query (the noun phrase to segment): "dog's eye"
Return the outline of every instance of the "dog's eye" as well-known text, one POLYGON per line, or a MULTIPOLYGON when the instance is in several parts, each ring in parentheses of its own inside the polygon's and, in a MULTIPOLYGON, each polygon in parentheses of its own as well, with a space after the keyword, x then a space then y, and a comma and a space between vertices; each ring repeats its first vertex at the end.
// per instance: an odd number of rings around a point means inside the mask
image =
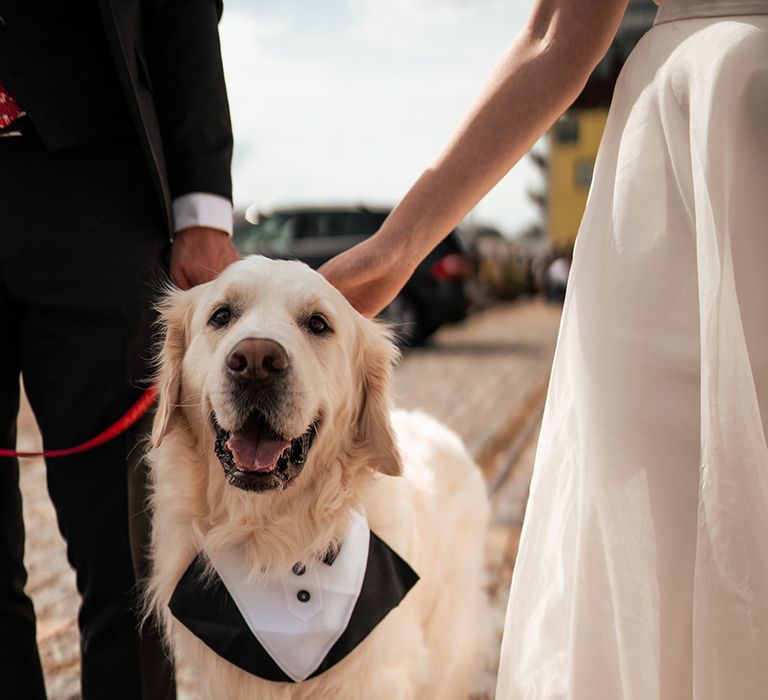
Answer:
POLYGON ((331 329, 326 319, 322 315, 314 314, 307 320, 307 327, 310 332, 316 335, 324 335, 331 331, 331 329))
POLYGON ((232 314, 230 309, 226 306, 222 306, 215 311, 209 320, 209 325, 210 325, 216 328, 221 328, 225 326, 230 322, 232 314))

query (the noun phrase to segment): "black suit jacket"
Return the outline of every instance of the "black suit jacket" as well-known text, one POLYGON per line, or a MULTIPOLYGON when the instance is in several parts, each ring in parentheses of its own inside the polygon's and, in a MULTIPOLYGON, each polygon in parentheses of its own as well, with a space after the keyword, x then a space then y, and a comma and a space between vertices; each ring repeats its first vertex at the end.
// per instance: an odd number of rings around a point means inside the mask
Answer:
POLYGON ((111 139, 128 130, 136 130, 169 228, 171 224, 170 199, 191 192, 207 192, 231 198, 231 174, 232 134, 220 52, 217 24, 222 12, 222 0, 47 0, 0 0, 0 77, 31 118, 46 146, 53 151, 111 139))

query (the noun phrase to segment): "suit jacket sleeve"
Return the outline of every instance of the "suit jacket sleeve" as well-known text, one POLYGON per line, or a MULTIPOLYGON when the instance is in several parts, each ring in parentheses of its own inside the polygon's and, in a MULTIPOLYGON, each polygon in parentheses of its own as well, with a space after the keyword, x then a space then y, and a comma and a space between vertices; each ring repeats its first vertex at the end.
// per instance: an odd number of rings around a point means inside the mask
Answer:
POLYGON ((205 192, 232 199, 231 177, 232 133, 217 27, 222 10, 221 0, 147 0, 145 7, 145 31, 148 65, 165 156, 171 197, 175 198, 193 192, 205 192))

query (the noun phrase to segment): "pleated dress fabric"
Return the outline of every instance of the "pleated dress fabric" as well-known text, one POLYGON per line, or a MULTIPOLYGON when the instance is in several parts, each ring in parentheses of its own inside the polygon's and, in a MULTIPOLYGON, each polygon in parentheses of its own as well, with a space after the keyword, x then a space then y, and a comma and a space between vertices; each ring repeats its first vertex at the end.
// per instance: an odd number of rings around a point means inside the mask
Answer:
POLYGON ((762 700, 768 697, 768 230, 768 0, 746 2, 663 0, 656 22, 631 54, 617 83, 576 248, 506 619, 497 700, 581 699, 586 700, 762 700))

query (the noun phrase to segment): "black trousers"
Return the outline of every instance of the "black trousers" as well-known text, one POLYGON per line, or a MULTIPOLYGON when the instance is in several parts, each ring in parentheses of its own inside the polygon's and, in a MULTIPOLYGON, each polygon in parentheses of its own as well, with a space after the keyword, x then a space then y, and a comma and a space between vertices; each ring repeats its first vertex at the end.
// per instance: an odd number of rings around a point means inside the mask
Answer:
MULTIPOLYGON (((47 448, 67 447, 90 438, 117 419, 140 395, 142 382, 146 380, 153 319, 152 301, 165 276, 169 239, 139 146, 129 134, 108 144, 92 145, 55 153, 48 153, 35 135, 0 139, 0 447, 14 446, 21 374, 47 448)), ((161 700, 175 695, 170 667, 153 628, 137 629, 137 581, 143 573, 148 520, 144 505, 146 475, 139 449, 140 427, 86 454, 47 461, 47 484, 82 599, 78 620, 81 635, 82 689, 84 700, 161 700)), ((18 461, 0 457, 0 624, 3 642, 0 657, 0 695, 17 700, 46 698, 36 641, 33 605, 25 594, 24 541, 18 461)))

